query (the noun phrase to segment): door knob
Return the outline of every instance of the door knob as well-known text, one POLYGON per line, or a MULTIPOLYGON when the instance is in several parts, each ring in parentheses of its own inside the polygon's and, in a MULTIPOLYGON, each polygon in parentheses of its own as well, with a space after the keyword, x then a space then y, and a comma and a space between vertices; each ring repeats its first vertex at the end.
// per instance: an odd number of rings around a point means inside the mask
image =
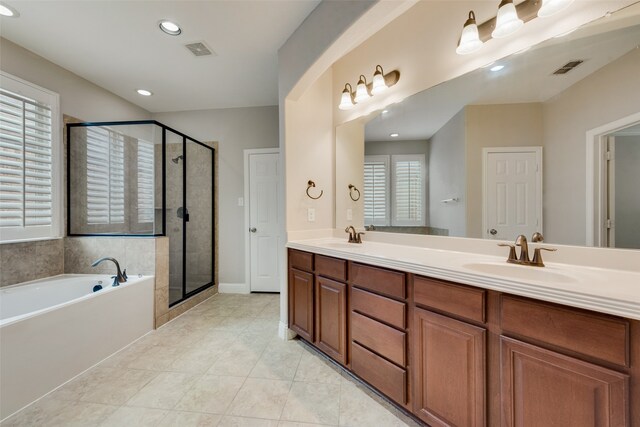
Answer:
POLYGON ((495 229, 490 229, 489 232, 491 235, 495 235, 497 234, 497 230, 495 229))
POLYGON ((252 233, 256 233, 257 231, 258 230, 254 227, 250 227, 252 228, 249 228, 249 231, 252 233))

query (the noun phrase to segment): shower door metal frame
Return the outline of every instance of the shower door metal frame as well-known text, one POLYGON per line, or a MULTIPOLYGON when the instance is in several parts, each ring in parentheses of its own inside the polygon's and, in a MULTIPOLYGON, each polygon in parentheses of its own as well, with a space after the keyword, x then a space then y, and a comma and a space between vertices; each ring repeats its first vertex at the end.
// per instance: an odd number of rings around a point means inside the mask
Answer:
POLYGON ((166 201, 166 132, 169 131, 182 137, 183 153, 183 205, 186 211, 187 195, 187 157, 186 148, 187 140, 197 144, 211 151, 211 170, 212 174, 211 185, 212 208, 211 217, 212 226, 211 241, 212 258, 211 281, 190 292, 186 292, 186 247, 187 243, 186 228, 186 215, 183 216, 182 241, 182 297, 178 300, 169 304, 169 308, 176 305, 193 296, 213 286, 215 282, 215 241, 216 237, 215 222, 215 148, 201 142, 156 120, 136 120, 132 121, 66 123, 66 169, 67 213, 66 217, 67 223, 67 237, 131 237, 135 238, 166 237, 166 216, 167 212, 166 201), (109 234, 87 233, 71 233, 71 200, 70 196, 71 190, 71 161, 71 152, 70 148, 71 140, 71 128, 78 127, 91 127, 126 126, 128 125, 156 125, 162 129, 162 227, 162 233, 146 234, 109 234))

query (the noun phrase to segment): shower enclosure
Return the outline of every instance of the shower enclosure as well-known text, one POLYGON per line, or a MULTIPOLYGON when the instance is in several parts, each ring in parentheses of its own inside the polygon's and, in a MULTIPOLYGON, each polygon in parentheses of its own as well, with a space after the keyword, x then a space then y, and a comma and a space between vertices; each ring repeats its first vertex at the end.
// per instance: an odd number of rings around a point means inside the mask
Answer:
POLYGON ((69 236, 167 236, 169 240, 169 306, 173 305, 213 285, 214 281, 214 193, 215 181, 214 148, 156 121, 130 121, 126 122, 67 123, 67 223, 69 236))

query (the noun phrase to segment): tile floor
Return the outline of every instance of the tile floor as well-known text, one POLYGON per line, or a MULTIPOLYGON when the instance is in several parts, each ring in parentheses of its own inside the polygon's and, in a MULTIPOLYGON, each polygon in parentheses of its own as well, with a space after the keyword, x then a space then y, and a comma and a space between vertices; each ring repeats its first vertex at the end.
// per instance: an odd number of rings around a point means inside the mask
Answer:
POLYGON ((162 427, 217 426, 280 427, 345 426, 390 427, 416 424, 349 377, 299 341, 283 341, 277 337, 279 305, 279 296, 267 294, 238 295, 218 294, 173 321, 158 329, 61 388, 5 421, 2 426, 113 426, 122 427, 145 426, 162 427))

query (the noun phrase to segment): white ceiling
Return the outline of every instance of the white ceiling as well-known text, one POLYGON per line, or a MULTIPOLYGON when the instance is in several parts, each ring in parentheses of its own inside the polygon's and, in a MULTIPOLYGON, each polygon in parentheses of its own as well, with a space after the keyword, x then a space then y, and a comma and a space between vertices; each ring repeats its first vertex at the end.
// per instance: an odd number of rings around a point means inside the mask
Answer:
POLYGON ((504 69, 493 73, 486 67, 421 92, 387 108, 388 113, 377 115, 365 125, 365 141, 390 141, 390 133, 399 133, 398 140, 425 140, 430 138, 467 104, 503 104, 547 101, 594 72, 640 45, 640 16, 625 11, 625 19, 617 19, 614 25, 600 25, 596 23, 585 27, 563 38, 552 39, 525 52, 498 61, 493 65, 504 65, 504 69), (565 76, 553 76, 553 72, 568 62, 579 58, 586 61, 565 76))
POLYGON ((320 0, 236 0, 164 1, 158 0, 136 1, 29 1, 7 0, 20 14, 19 18, 1 18, 0 35, 152 112, 273 105, 278 103, 277 78, 277 51, 292 33, 318 4, 320 0), (218 55, 203 57, 194 57, 183 45, 202 40, 218 55), (165 35, 157 26, 162 18, 175 21, 182 27, 183 33, 176 37, 165 35), (147 88, 155 94, 145 99, 134 92, 138 88, 147 88))

